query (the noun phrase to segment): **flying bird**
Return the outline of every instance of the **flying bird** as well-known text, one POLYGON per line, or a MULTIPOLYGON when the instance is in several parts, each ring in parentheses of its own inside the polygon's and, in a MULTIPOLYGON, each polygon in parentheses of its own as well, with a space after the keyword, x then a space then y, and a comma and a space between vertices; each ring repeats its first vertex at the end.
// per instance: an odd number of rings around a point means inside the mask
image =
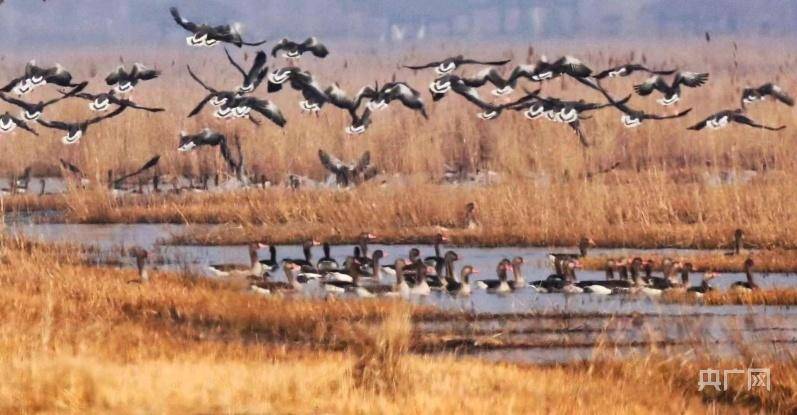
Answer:
POLYGON ((474 64, 478 65, 501 66, 511 61, 509 60, 482 61, 466 58, 462 55, 459 55, 454 57, 450 57, 439 61, 435 61, 419 65, 404 65, 405 68, 417 70, 435 67, 435 72, 439 75, 445 75, 449 74, 459 67, 465 65, 470 65, 474 64))
POLYGON ((727 127, 731 123, 737 123, 747 125, 754 128, 763 129, 771 131, 778 131, 784 129, 786 126, 773 127, 762 125, 755 122, 744 114, 742 109, 737 109, 733 110, 726 110, 718 112, 712 115, 692 126, 687 128, 691 130, 701 130, 705 128, 714 129, 719 129, 727 127))
POLYGON ((742 93, 742 107, 744 108, 746 104, 750 104, 755 102, 764 100, 769 96, 770 96, 783 103, 789 106, 794 106, 795 103, 793 98, 789 95, 780 87, 772 83, 767 83, 756 88, 745 88, 742 93))
POLYGON ((623 113, 621 117, 621 121, 626 128, 634 128, 639 126, 644 120, 661 120, 679 118, 684 116, 691 112, 692 108, 690 108, 673 115, 664 115, 648 114, 642 111, 632 109, 624 102, 618 101, 609 95, 607 91, 601 89, 602 93, 613 106, 623 113))
POLYGON ((84 89, 88 84, 88 82, 83 82, 64 95, 63 96, 46 101, 40 101, 37 103, 30 103, 8 96, 0 91, 0 99, 21 109, 22 109, 21 115, 24 120, 35 121, 40 117, 45 108, 64 99, 75 95, 84 89))
POLYGON ((646 72, 653 75, 671 75, 677 71, 675 69, 669 70, 651 70, 643 65, 630 63, 613 67, 600 72, 593 77, 599 79, 619 77, 625 77, 629 76, 635 72, 646 72))
POLYGON ((185 39, 189 46, 200 47, 205 46, 210 47, 220 42, 233 44, 239 48, 243 46, 259 46, 266 42, 266 40, 255 42, 246 42, 242 40, 241 29, 241 24, 235 23, 228 25, 211 26, 207 24, 197 24, 189 21, 181 17, 176 7, 171 7, 170 12, 176 23, 186 30, 193 34, 185 39))
POLYGON ((504 108, 510 107, 516 103, 511 103, 500 105, 493 104, 483 100, 476 89, 467 85, 461 78, 455 75, 448 75, 439 78, 431 83, 429 88, 435 102, 441 100, 449 90, 463 97, 471 103, 477 106, 484 111, 477 113, 478 117, 485 120, 489 120, 497 118, 501 113, 504 108))
POLYGON ((350 125, 346 127, 345 132, 351 135, 359 135, 364 133, 371 124, 371 109, 366 106, 361 115, 357 114, 356 111, 351 111, 350 114, 352 121, 350 125))
POLYGON ((406 107, 420 112, 423 117, 428 119, 428 115, 426 111, 424 103, 419 92, 404 82, 399 82, 393 81, 384 85, 379 91, 377 95, 368 105, 370 109, 374 111, 384 109, 392 102, 396 100, 400 102, 406 107))
POLYGON ((230 109, 233 111, 233 116, 240 118, 250 117, 250 112, 254 111, 262 115, 280 127, 284 127, 286 120, 278 107, 270 101, 250 96, 238 96, 227 102, 219 109, 223 111, 230 109))
POLYGON ((268 69, 266 66, 267 56, 264 51, 258 51, 252 64, 252 65, 248 71, 244 70, 234 59, 226 48, 224 48, 225 52, 230 63, 240 72, 243 77, 242 84, 235 90, 240 94, 246 94, 254 92, 262 82, 268 73, 268 69))
POLYGON ((329 103, 339 108, 346 110, 350 113, 356 113, 364 100, 372 100, 377 98, 379 93, 375 87, 365 86, 360 89, 354 97, 348 96, 347 92, 341 88, 337 83, 336 83, 325 89, 325 93, 329 99, 329 103))
POLYGON ((72 84, 72 75, 59 64, 48 68, 41 67, 36 64, 35 60, 32 60, 26 64, 24 75, 14 79, 0 89, 1 92, 13 92, 19 96, 23 96, 38 87, 47 84, 51 84, 64 87, 76 87, 80 84, 72 84))
POLYGON ((305 111, 314 112, 318 112, 329 99, 325 91, 314 77, 309 72, 305 72, 297 67, 285 67, 274 71, 268 75, 268 92, 276 92, 281 90, 284 83, 288 82, 293 89, 301 92, 304 100, 300 102, 300 107, 305 111))
POLYGON ((135 63, 129 71, 122 65, 118 66, 115 70, 108 74, 105 79, 106 85, 113 87, 116 92, 122 94, 131 92, 137 86, 140 81, 145 81, 157 78, 161 73, 160 71, 148 68, 140 63, 135 63))
POLYGON ((335 176, 337 185, 343 187, 347 187, 351 185, 356 185, 368 180, 377 174, 377 169, 370 164, 370 152, 366 151, 355 164, 349 164, 345 163, 321 149, 319 149, 318 154, 322 165, 335 176))
POLYGON ((214 131, 208 128, 205 128, 197 134, 190 135, 181 131, 178 147, 178 152, 189 152, 198 147, 206 146, 213 147, 218 146, 221 154, 224 159, 228 164, 232 171, 236 171, 238 166, 233 157, 228 145, 226 136, 220 133, 214 131))
POLYGON ((208 91, 208 93, 195 107, 188 115, 188 119, 198 114, 209 103, 218 109, 216 110, 214 115, 220 118, 227 118, 233 116, 230 106, 226 106, 227 103, 232 101, 239 96, 236 92, 230 91, 220 91, 207 85, 191 70, 190 66, 187 66, 189 74, 198 84, 208 91))
POLYGON ((272 57, 276 57, 277 53, 282 50, 283 52, 283 57, 293 59, 300 59, 302 54, 309 52, 313 55, 320 58, 324 58, 330 53, 324 44, 320 43, 316 37, 311 37, 300 43, 295 42, 288 39, 284 38, 272 48, 271 53, 272 57))
POLYGON ((69 122, 55 121, 49 121, 41 119, 36 120, 38 123, 48 128, 66 131, 67 135, 63 136, 62 139, 63 144, 76 144, 86 133, 89 126, 110 118, 114 117, 122 113, 127 107, 125 106, 120 106, 110 113, 83 121, 70 123, 69 122))
POLYGON ((0 115, 0 133, 7 134, 12 132, 18 127, 23 129, 29 132, 34 135, 38 136, 37 132, 29 127, 26 122, 13 116, 8 112, 4 114, 0 115))
POLYGON ((129 99, 116 97, 116 91, 112 90, 106 93, 94 94, 83 92, 74 94, 75 97, 89 101, 89 109, 95 112, 106 112, 110 107, 110 105, 124 106, 129 108, 141 110, 154 113, 166 111, 164 108, 157 108, 138 105, 129 99))
POLYGON ((663 98, 656 101, 663 106, 669 106, 679 102, 681 95, 681 85, 692 88, 696 88, 705 84, 709 79, 709 73, 683 72, 677 72, 675 75, 671 84, 667 83, 662 76, 658 75, 651 77, 641 84, 635 85, 634 89, 638 95, 643 96, 649 95, 655 90, 663 94, 663 98))

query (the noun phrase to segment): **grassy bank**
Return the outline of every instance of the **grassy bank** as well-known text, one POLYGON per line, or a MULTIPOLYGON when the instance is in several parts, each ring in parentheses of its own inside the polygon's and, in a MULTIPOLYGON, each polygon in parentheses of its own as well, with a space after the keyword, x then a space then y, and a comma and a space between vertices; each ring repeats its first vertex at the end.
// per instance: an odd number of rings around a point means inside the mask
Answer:
MULTIPOLYGON (((772 250, 759 250, 744 252, 739 255, 727 255, 723 252, 701 253, 686 255, 673 255, 669 258, 685 263, 691 263, 695 271, 708 271, 730 273, 739 273, 744 271, 744 261, 748 258, 753 258, 755 263, 755 271, 763 273, 792 273, 797 272, 797 256, 792 251, 777 249, 772 250)), ((607 260, 613 257, 601 255, 583 257, 580 261, 583 269, 596 270, 604 270, 607 260)), ((665 257, 659 254, 646 254, 642 255, 644 259, 654 261, 656 271, 665 257)))

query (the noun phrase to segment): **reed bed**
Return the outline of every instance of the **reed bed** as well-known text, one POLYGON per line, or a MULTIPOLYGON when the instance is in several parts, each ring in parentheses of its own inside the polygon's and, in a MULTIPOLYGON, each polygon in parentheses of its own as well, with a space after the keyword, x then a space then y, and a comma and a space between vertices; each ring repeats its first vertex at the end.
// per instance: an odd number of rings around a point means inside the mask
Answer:
MULTIPOLYGON (((744 272, 744 261, 748 258, 753 258, 755 262, 755 271, 766 273, 792 273, 797 272, 797 259, 792 251, 774 249, 776 250, 758 250, 747 252, 743 252, 739 255, 727 255, 723 252, 715 252, 686 255, 674 255, 669 258, 684 263, 688 262, 692 264, 694 270, 699 271, 734 273, 744 272)), ((612 257, 601 255, 583 257, 579 260, 583 269, 596 270, 604 270, 607 260, 612 257)), ((665 258, 662 254, 646 254, 641 256, 646 260, 651 260, 655 264, 654 269, 659 270, 659 266, 665 258)))
POLYGON ((676 356, 654 353, 647 359, 547 366, 493 363, 450 355, 428 356, 410 354, 411 315, 425 312, 402 303, 375 301, 315 301, 292 298, 263 298, 221 283, 156 272, 148 284, 128 283, 136 278, 134 271, 89 267, 60 260, 48 247, 2 238, 0 248, 4 265, 0 270, 0 313, 0 365, 4 374, 0 382, 0 412, 112 412, 116 413, 265 412, 449 413, 454 412, 504 413, 574 413, 615 411, 623 413, 737 411, 789 412, 797 409, 794 360, 763 360, 764 355, 745 352, 737 359, 715 360, 693 352, 676 356), (696 391, 698 370, 705 368, 771 367, 773 390, 746 390, 741 382, 723 391, 696 391))
POLYGON ((700 304, 712 306, 725 305, 758 305, 781 306, 792 306, 797 305, 797 290, 793 289, 762 289, 746 293, 730 291, 715 291, 707 293, 699 298, 693 295, 680 293, 668 293, 663 297, 665 301, 672 303, 700 304))

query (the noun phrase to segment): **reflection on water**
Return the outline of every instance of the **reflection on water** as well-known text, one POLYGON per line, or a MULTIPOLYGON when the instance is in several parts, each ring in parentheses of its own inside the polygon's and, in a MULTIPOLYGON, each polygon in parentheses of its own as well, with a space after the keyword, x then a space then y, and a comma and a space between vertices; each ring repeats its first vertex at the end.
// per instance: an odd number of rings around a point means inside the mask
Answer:
MULTIPOLYGON (((687 350, 695 340, 717 343, 717 352, 732 353, 733 347, 725 343, 738 339, 760 343, 775 342, 789 348, 797 339, 797 308, 781 306, 713 306, 666 304, 649 297, 546 294, 538 294, 529 288, 503 295, 496 295, 477 290, 468 298, 456 298, 440 293, 410 301, 468 314, 517 314, 532 315, 518 319, 497 318, 477 321, 451 322, 422 322, 417 325, 423 332, 467 336, 492 335, 501 347, 478 351, 480 355, 493 359, 544 362, 593 358, 595 343, 612 345, 609 356, 624 357, 646 350, 651 342, 687 350)), ((202 274, 210 263, 248 263, 248 255, 245 246, 167 246, 158 244, 187 229, 181 225, 140 224, 88 225, 20 223, 10 224, 6 231, 46 241, 61 242, 77 242, 98 247, 105 251, 137 245, 153 250, 159 267, 178 267, 202 274)), ((495 278, 495 267, 500 258, 525 257, 524 277, 528 280, 544 279, 552 272, 546 256, 553 248, 514 247, 492 248, 454 248, 460 257, 457 268, 469 263, 481 271, 476 279, 495 278)), ((613 256, 653 253, 675 256, 697 252, 692 250, 602 250, 595 252, 613 256)), ((759 284, 764 288, 796 286, 797 280, 782 273, 759 277, 759 284)), ((411 245, 372 245, 370 250, 381 249, 388 254, 385 263, 407 255, 411 245)), ((731 283, 745 279, 742 274, 724 274, 712 282, 715 287, 725 290, 731 283)), ((303 256, 300 246, 278 246, 278 258, 303 256)), ((352 244, 332 247, 332 254, 341 261, 353 252, 352 244)), ((604 279, 604 272, 583 271, 578 273, 579 279, 604 279)), ((431 245, 422 248, 422 256, 434 255, 431 245)), ((315 248, 315 260, 321 255, 321 248, 315 248)), ((700 276, 695 274, 692 284, 698 284, 700 276)), ((268 255, 265 249, 260 257, 268 255)))

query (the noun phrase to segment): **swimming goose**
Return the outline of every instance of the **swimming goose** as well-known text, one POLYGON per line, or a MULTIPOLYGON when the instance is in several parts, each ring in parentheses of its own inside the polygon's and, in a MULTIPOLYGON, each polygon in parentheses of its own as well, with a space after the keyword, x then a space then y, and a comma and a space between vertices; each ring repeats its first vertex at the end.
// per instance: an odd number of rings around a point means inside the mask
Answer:
MULTIPOLYGON (((427 276, 427 283, 434 289, 439 289, 443 290, 447 289, 448 285, 456 281, 454 274, 454 262, 459 260, 458 255, 453 251, 447 251, 443 257, 442 266, 440 270, 435 269, 435 276, 427 276)), ((429 260, 424 262, 429 265, 429 260)))
POLYGON ((113 87, 114 91, 121 94, 125 94, 129 93, 137 86, 140 81, 145 81, 154 79, 160 76, 161 72, 157 70, 147 68, 142 63, 134 63, 132 67, 129 71, 122 65, 118 66, 115 70, 111 72, 106 76, 105 81, 107 85, 113 87))
POLYGON ((683 117, 692 111, 692 107, 672 115, 664 115, 648 114, 642 111, 633 109, 624 102, 619 102, 609 95, 608 92, 601 88, 599 90, 609 101, 609 103, 622 112, 621 121, 624 127, 629 128, 634 128, 640 126, 644 120, 661 120, 679 118, 683 117))
POLYGON ((506 272, 511 266, 511 262, 507 258, 503 258, 498 264, 496 270, 498 278, 496 279, 476 280, 476 286, 481 289, 488 290, 504 290, 508 291, 512 289, 508 284, 506 272), (501 286, 505 285, 505 287, 501 286))
POLYGON ((276 57, 277 53, 282 50, 283 52, 283 57, 291 59, 300 59, 302 54, 309 52, 313 55, 319 58, 324 58, 330 53, 324 44, 320 43, 316 37, 310 37, 300 43, 284 38, 273 47, 271 51, 272 57, 276 57))
POLYGON ((631 284, 627 280, 621 279, 615 279, 614 271, 617 263, 612 259, 608 259, 606 263, 605 270, 606 279, 604 281, 596 280, 577 281, 576 285, 583 288, 584 292, 600 295, 605 295, 612 294, 615 288, 630 288, 631 284))
POLYGON ((793 98, 786 93, 782 88, 772 83, 767 83, 756 88, 745 88, 742 93, 741 102, 742 108, 744 108, 746 104, 750 104, 758 101, 762 101, 771 96, 777 100, 789 106, 794 106, 795 102, 793 98))
POLYGON ((48 121, 41 119, 37 119, 38 123, 48 128, 65 131, 67 134, 62 137, 62 143, 68 145, 77 143, 85 134, 89 126, 110 118, 114 117, 122 113, 128 107, 123 105, 115 110, 105 115, 100 116, 83 121, 70 123, 69 122, 55 121, 48 121))
MULTIPOLYGON (((117 97, 113 90, 106 93, 94 94, 82 92, 80 93, 74 94, 75 97, 89 101, 89 109, 96 112, 104 112, 110 109, 110 105, 124 106, 128 108, 136 109, 154 113, 166 111, 165 109, 138 105, 129 99, 117 97)), ((64 98, 73 95, 70 93, 62 93, 64 94, 64 98)))
POLYGON ((398 296, 402 298, 408 298, 411 292, 411 289, 405 277, 405 266, 408 264, 402 259, 397 259, 392 267, 395 271, 396 279, 397 282, 394 288, 393 293, 386 293, 385 296, 398 296))
POLYGON ((453 281, 448 283, 447 288, 448 293, 457 296, 469 296, 472 292, 470 280, 470 276, 474 274, 478 274, 480 272, 471 265, 464 265, 460 272, 460 281, 453 281))
POLYGON ((785 125, 774 127, 762 125, 757 123, 745 115, 744 114, 742 109, 737 109, 733 110, 726 110, 715 113, 703 120, 692 126, 688 127, 689 130, 702 130, 706 127, 713 130, 724 128, 733 123, 743 124, 754 128, 772 131, 779 131, 785 128, 785 125))
POLYGON ((652 70, 640 64, 631 63, 613 67, 600 72, 593 77, 599 80, 607 77, 611 78, 618 77, 626 77, 638 71, 642 72, 646 72, 653 75, 671 75, 676 72, 676 69, 670 70, 652 70))
POLYGON ((238 167, 238 163, 234 160, 228 145, 226 136, 220 133, 214 131, 208 128, 206 128, 196 134, 188 134, 185 132, 180 132, 180 138, 177 150, 180 152, 189 152, 198 147, 205 146, 214 147, 218 146, 222 156, 229 166, 232 171, 237 171, 238 167))
POLYGON ((748 293, 759 289, 759 286, 755 283, 753 278, 752 267, 754 266, 754 262, 751 258, 747 258, 744 263, 743 267, 746 275, 746 281, 739 281, 735 282, 731 285, 730 290, 739 293, 748 293))
POLYGON ((375 176, 376 172, 376 168, 370 164, 370 152, 366 151, 355 164, 347 164, 319 148, 318 153, 322 165, 331 173, 335 176, 336 185, 342 187, 355 186, 366 181, 375 176))
POLYGON ((589 247, 596 247, 595 242, 590 238, 585 236, 580 238, 578 245, 579 253, 549 253, 548 258, 553 262, 557 260, 561 261, 566 260, 579 259, 587 256, 589 247))
POLYGON ((362 232, 358 237, 358 243, 355 249, 355 259, 358 260, 361 265, 369 269, 372 265, 372 259, 373 258, 369 257, 368 251, 369 249, 368 244, 376 240, 376 235, 368 232, 362 232))
POLYGON ((510 286, 513 290, 518 289, 524 288, 528 285, 525 279, 522 274, 522 267, 525 263, 525 260, 519 256, 512 259, 511 264, 511 268, 513 272, 513 279, 508 281, 510 286))
POLYGON ((686 291, 691 294, 695 295, 697 298, 701 298, 707 293, 715 290, 709 283, 710 280, 716 278, 719 274, 711 272, 705 272, 700 285, 693 287, 689 287, 686 291))
POLYGON ((445 235, 439 232, 435 237, 433 244, 435 255, 424 258, 424 261, 431 264, 439 274, 442 274, 443 269, 445 260, 441 253, 440 245, 450 242, 449 238, 445 235))
POLYGON ((459 67, 465 65, 477 64, 478 65, 501 66, 511 61, 510 60, 480 61, 466 58, 462 55, 451 57, 439 61, 435 61, 419 65, 406 65, 403 67, 414 70, 418 70, 435 67, 435 72, 439 75, 445 75, 449 74, 459 67))
POLYGON ((268 73, 268 67, 266 67, 267 56, 264 51, 258 51, 249 70, 247 71, 237 63, 226 48, 224 48, 225 53, 232 66, 243 76, 243 80, 240 86, 235 90, 239 94, 248 94, 254 92, 266 77, 268 73))
POLYGON ((662 76, 656 75, 648 79, 641 84, 634 85, 634 89, 637 94, 641 96, 648 96, 655 90, 661 93, 664 97, 657 101, 660 105, 669 106, 675 104, 680 100, 681 90, 681 85, 692 88, 696 88, 702 86, 709 80, 709 73, 681 72, 677 72, 675 75, 671 84, 667 83, 662 76))
POLYGON ((320 244, 317 240, 312 239, 302 243, 303 258, 289 259, 282 260, 289 262, 299 265, 303 273, 317 273, 317 269, 313 263, 312 256, 312 248, 320 244))
POLYGON ((64 95, 63 96, 46 101, 40 101, 37 103, 30 103, 8 96, 0 91, 0 99, 21 109, 22 111, 20 115, 25 121, 34 121, 40 118, 45 108, 64 99, 75 95, 84 89, 88 84, 88 82, 83 82, 64 95))
POLYGON ((208 266, 208 269, 213 276, 220 277, 262 277, 265 272, 265 267, 258 260, 258 249, 262 246, 257 243, 250 243, 247 248, 248 250, 250 262, 249 266, 245 266, 238 264, 212 264, 208 266))
POLYGON ((406 107, 420 112, 423 117, 428 119, 428 115, 425 108, 424 103, 419 92, 404 82, 399 82, 393 81, 383 86, 378 92, 377 96, 368 103, 368 108, 374 111, 385 109, 392 101, 399 101, 406 107))
POLYGON ((13 132, 17 127, 21 128, 27 131, 36 136, 38 136, 37 132, 28 126, 26 122, 13 116, 9 112, 5 112, 4 114, 0 115, 0 133, 4 134, 8 134, 13 132))
POLYGON ((45 68, 37 66, 35 60, 32 60, 26 64, 24 75, 14 79, 0 89, 3 92, 12 92, 20 96, 25 95, 37 87, 49 84, 65 87, 76 88, 79 84, 72 84, 72 75, 59 64, 49 68, 45 68))
POLYGON ((269 245, 269 259, 263 259, 259 260, 259 261, 267 272, 272 272, 276 271, 279 267, 279 263, 277 259, 276 246, 274 245, 269 245))
POLYGON ((319 259, 316 265, 317 270, 321 273, 331 272, 335 272, 340 271, 340 267, 338 263, 331 255, 331 245, 327 242, 322 243, 322 248, 324 255, 323 257, 319 259))
POLYGON ((250 289, 255 292, 267 295, 275 293, 294 292, 303 290, 303 285, 297 281, 296 273, 297 274, 301 267, 295 264, 286 261, 283 265, 283 271, 287 281, 271 281, 266 277, 264 281, 257 282, 250 285, 250 289))
POLYGON ((416 260, 414 264, 416 275, 415 280, 415 284, 411 287, 410 294, 424 296, 431 294, 431 289, 427 281, 427 275, 429 268, 423 261, 416 260))
POLYGON ((247 46, 259 46, 266 42, 266 40, 255 42, 246 42, 242 40, 241 31, 242 24, 236 23, 224 25, 213 26, 206 24, 199 24, 191 22, 181 17, 176 7, 171 7, 170 12, 175 22, 184 29, 193 34, 185 39, 189 46, 200 47, 205 46, 209 47, 214 45, 219 42, 230 43, 238 47, 247 46))

